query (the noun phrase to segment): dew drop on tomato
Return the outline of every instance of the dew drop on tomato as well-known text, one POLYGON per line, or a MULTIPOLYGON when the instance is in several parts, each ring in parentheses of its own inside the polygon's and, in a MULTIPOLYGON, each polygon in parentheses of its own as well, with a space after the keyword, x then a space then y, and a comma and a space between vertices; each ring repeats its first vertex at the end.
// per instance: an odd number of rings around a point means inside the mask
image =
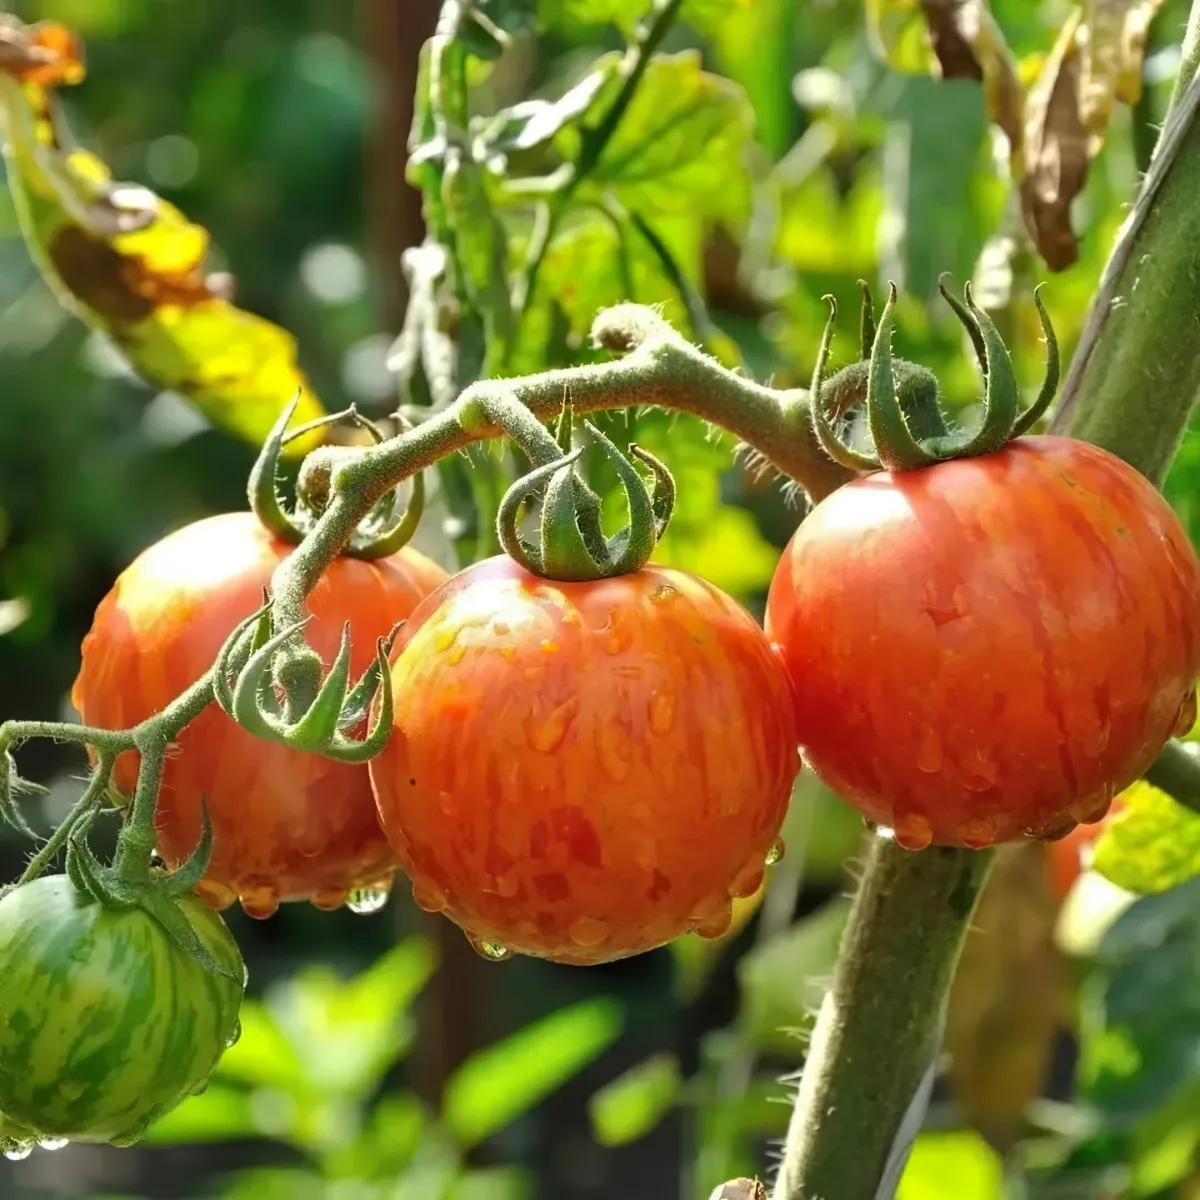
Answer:
POLYGON ((916 754, 914 761, 918 770, 927 774, 934 774, 941 770, 943 763, 943 752, 941 736, 932 726, 924 726, 918 739, 916 754))
POLYGON ((245 888, 241 893, 239 899, 244 912, 253 919, 264 920, 269 918, 277 912, 280 902, 278 893, 272 887, 260 886, 245 888))
POLYGON ((962 845, 970 849, 983 849, 992 845, 997 835, 997 828, 994 821, 986 817, 980 817, 963 823, 957 830, 957 836, 962 845))
POLYGON ((346 905, 349 911, 358 915, 368 915, 378 912, 386 905, 389 896, 390 888, 390 883, 386 886, 378 885, 353 889, 349 894, 346 905))
POLYGON ((1195 724, 1197 716, 1197 694, 1194 688, 1184 699, 1178 712, 1172 734, 1175 737, 1181 737, 1187 734, 1195 724))
POLYGON ((721 937, 728 931, 732 923, 732 901, 725 898, 719 905, 693 919, 692 926, 692 931, 702 938, 713 940, 721 937))
POLYGON ((423 910, 430 913, 441 913, 448 907, 448 900, 444 892, 430 880, 418 876, 412 880, 413 898, 416 905, 423 910))
POLYGON ((769 848, 765 858, 765 866, 773 866, 782 861, 785 855, 786 849, 785 843, 783 838, 777 838, 769 848))
POLYGON ((609 927, 604 921, 584 916, 579 918, 573 922, 568 930, 568 935, 575 944, 585 948, 592 948, 602 944, 609 938, 609 927))
POLYGON ((33 1147, 33 1142, 27 1143, 15 1143, 8 1148, 4 1150, 4 1157, 11 1161, 22 1161, 31 1155, 33 1147))
MULTIPOLYGON (((313 906, 323 911, 331 912, 339 909, 346 904, 351 893, 350 889, 342 887, 333 887, 319 890, 312 895, 310 899, 313 906)), ((243 908, 246 901, 243 897, 243 908)))
POLYGON ((674 725, 676 704, 674 695, 669 691, 660 688, 653 691, 649 701, 649 722, 651 730, 659 736, 665 736, 670 733, 674 725))
POLYGON ((239 1017, 235 1021, 232 1029, 225 1042, 226 1049, 232 1048, 240 1040, 242 1033, 242 1026, 239 1017))
POLYGON ((928 819, 916 812, 896 817, 894 832, 895 841, 903 848, 910 851, 919 851, 928 847, 932 841, 932 827, 928 819))
POLYGON ((729 889, 729 895, 736 899, 745 899, 755 895, 762 885, 764 877, 764 864, 756 858, 745 864, 735 877, 729 889))
POLYGON ((497 941, 478 937, 468 933, 467 938, 468 942, 479 956, 489 961, 498 962, 504 961, 512 957, 513 951, 497 941))
POLYGON ((69 1144, 69 1139, 65 1138, 48 1137, 39 1139, 38 1146, 42 1149, 49 1151, 56 1151, 63 1148, 69 1144))

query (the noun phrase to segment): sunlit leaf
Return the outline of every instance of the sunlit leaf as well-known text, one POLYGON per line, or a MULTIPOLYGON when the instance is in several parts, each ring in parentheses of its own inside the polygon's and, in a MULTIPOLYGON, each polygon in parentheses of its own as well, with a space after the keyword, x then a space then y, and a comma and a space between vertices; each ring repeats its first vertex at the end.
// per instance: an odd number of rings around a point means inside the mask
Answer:
POLYGON ((306 1070, 301 1055, 290 1042, 265 1005, 255 999, 246 999, 240 1010, 241 1038, 222 1055, 218 1070, 221 1076, 254 1084, 289 1090, 303 1086, 306 1070))
POLYGON ((1131 106, 1138 102, 1142 89, 1142 62, 1149 28, 1164 0, 1083 0, 1083 19, 1086 37, 1081 40, 1080 112, 1084 126, 1097 138, 1104 139, 1115 99, 1131 106))
MULTIPOLYGON (((213 423, 255 443, 266 436, 283 406, 300 391, 299 423, 323 411, 297 364, 295 340, 277 325, 236 307, 229 298, 229 279, 205 274, 209 236, 174 207, 141 186, 114 183, 106 166, 92 154, 71 148, 51 91, 20 79, 25 72, 18 66, 13 72, 0 67, 0 114, 5 130, 9 184, 29 251, 64 306, 113 341, 140 375, 155 386, 187 397, 213 423)), ((320 440, 316 434, 291 444, 286 453, 300 454, 320 440)), ((83 74, 63 71, 57 82, 72 82, 83 74)), ((7 33, 10 61, 13 26, 7 33)))
POLYGON ((876 51, 893 68, 907 73, 920 74, 929 72, 934 62, 920 0, 866 0, 868 26, 876 51))
POLYGON ((443 1102, 443 1116, 449 1130, 463 1146, 469 1147, 495 1133, 538 1104, 602 1052, 619 1036, 624 1021, 621 1005, 604 997, 566 1007, 521 1029, 506 1040, 474 1054, 454 1073, 447 1085, 443 1102))
POLYGON ((144 1143, 150 1145, 170 1145, 224 1141, 260 1136, 253 1120, 249 1093, 213 1083, 202 1094, 191 1097, 154 1123, 143 1138, 144 1143))
POLYGON ((1104 830, 1094 847, 1093 867, 1118 886, 1137 893, 1163 892, 1200 874, 1200 815, 1180 804, 1166 793, 1141 780, 1121 795, 1122 808, 1105 822, 1104 830))
POLYGON ((29 617, 31 609, 27 600, 19 599, 0 600, 0 637, 11 632, 23 623, 29 617))
MULTIPOLYGON (((662 5, 663 0, 539 0, 539 17, 546 26, 571 30, 604 24, 614 24, 627 35, 631 35, 640 21, 649 16, 662 5)), ((729 13, 748 8, 759 0, 684 0, 679 19, 695 24, 699 28, 707 30, 720 23, 729 13)))
POLYGON ((673 1107, 682 1082, 678 1061, 674 1055, 664 1053, 652 1057, 637 1065, 593 1095, 588 1103, 594 1137, 602 1146, 619 1146, 638 1140, 652 1131, 673 1107))
POLYGON ((1003 1165, 997 1153, 976 1133, 964 1131, 947 1133, 924 1133, 916 1139, 895 1200, 948 1200, 947 1186, 952 1187, 954 1200, 1003 1200, 1003 1165))
MULTIPOLYGON (((581 198, 611 188, 626 206, 648 217, 657 213, 682 211, 740 228, 750 215, 751 189, 747 157, 752 135, 753 112, 743 90, 731 80, 703 71, 700 53, 688 51, 653 58, 631 103, 588 180, 580 189, 581 198)), ((577 132, 569 129, 561 139, 571 157, 577 132)), ((610 82, 597 106, 601 112, 617 85, 610 82)))
POLYGON ((751 950, 738 965, 744 1027, 756 1045, 800 1059, 805 1046, 799 1035, 810 1028, 833 968, 849 909, 848 901, 832 900, 815 913, 795 923, 784 932, 751 950))
POLYGON ((1067 1003, 1069 982, 1054 936, 1058 905, 1047 884, 1044 844, 1027 843, 1002 849, 976 910, 950 995, 945 1043, 950 1060, 949 1077, 956 1101, 972 1125, 997 1149, 1009 1148, 1022 1129, 1026 1106, 1041 1093, 1054 1040, 1062 1025, 1067 1003))

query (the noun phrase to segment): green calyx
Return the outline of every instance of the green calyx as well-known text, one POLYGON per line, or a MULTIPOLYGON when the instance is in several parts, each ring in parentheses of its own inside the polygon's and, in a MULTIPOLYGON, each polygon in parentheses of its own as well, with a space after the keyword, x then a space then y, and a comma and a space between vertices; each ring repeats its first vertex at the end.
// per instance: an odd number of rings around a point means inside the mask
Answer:
POLYGON ((311 704, 300 714, 289 719, 277 694, 272 668, 276 652, 308 622, 304 621, 271 634, 271 600, 265 592, 262 607, 239 625, 222 646, 213 667, 213 695, 220 707, 253 735, 346 763, 366 762, 382 750, 390 735, 393 713, 389 658, 402 622, 377 641, 375 658, 356 683, 350 681, 350 625, 344 625, 339 649, 311 704), (381 699, 374 720, 362 738, 351 737, 349 732, 365 721, 377 692, 381 699))
POLYGON ((569 582, 588 581, 630 573, 646 565, 669 522, 676 495, 675 483, 665 464, 639 446, 629 445, 629 458, 591 422, 581 422, 587 438, 611 464, 626 495, 630 523, 611 537, 601 529, 601 498, 583 477, 578 466, 585 447, 573 448, 574 420, 569 402, 565 403, 555 438, 515 399, 511 404, 490 405, 487 416, 517 440, 536 465, 509 489, 499 507, 496 527, 504 551, 532 573, 546 578, 569 582), (536 542, 525 538, 519 530, 522 505, 541 502, 536 542), (635 467, 634 459, 651 472, 652 484, 648 485, 635 467))
MULTIPOLYGON (((298 394, 284 409, 263 446, 250 474, 248 491, 251 508, 262 524, 278 536, 298 545, 324 510, 329 498, 327 473, 314 472, 302 477, 293 511, 289 512, 278 489, 277 469, 283 447, 315 429, 346 421, 366 430, 377 445, 387 439, 377 425, 358 413, 355 405, 341 412, 319 418, 289 431, 288 426, 300 398, 298 394)), ((397 552, 411 539, 417 528, 423 511, 425 496, 423 473, 412 475, 412 488, 408 503, 400 515, 396 515, 398 492, 392 488, 374 507, 351 536, 341 553, 347 556, 370 560, 382 558, 397 552)), ((403 429, 410 427, 402 420, 403 429)))
POLYGON ((829 295, 830 313, 816 360, 810 394, 813 428, 823 449, 838 463, 857 472, 918 469, 951 459, 992 453, 1026 432, 1044 415, 1058 387, 1059 363, 1057 341, 1038 289, 1033 293, 1047 346, 1046 376, 1036 401, 1022 412, 1011 358, 992 320, 974 303, 970 282, 966 283, 963 302, 949 294, 943 276, 938 289, 968 333, 985 383, 983 420, 975 431, 950 430, 942 413, 936 376, 924 368, 891 356, 896 290, 891 284, 888 299, 877 325, 869 289, 862 281, 861 361, 848 366, 827 380, 823 378, 837 315, 836 301, 829 295), (851 447, 841 427, 849 410, 862 405, 872 448, 871 452, 851 447))

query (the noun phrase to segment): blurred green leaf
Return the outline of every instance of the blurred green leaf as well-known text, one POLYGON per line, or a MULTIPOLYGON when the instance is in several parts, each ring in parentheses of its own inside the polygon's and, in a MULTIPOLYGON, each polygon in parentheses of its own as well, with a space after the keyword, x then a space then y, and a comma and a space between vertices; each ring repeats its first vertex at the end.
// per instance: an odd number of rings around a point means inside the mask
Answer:
POLYGON ((665 1053, 653 1056, 628 1071, 593 1095, 588 1103, 594 1137, 602 1146, 620 1146, 637 1140, 649 1134, 673 1107, 682 1083, 678 1061, 674 1055, 665 1053))
POLYGON ((258 1130, 252 1116, 249 1094, 214 1082, 202 1094, 190 1097, 151 1126, 142 1141, 149 1145, 182 1144, 226 1141, 258 1136, 258 1130))
POLYGON ((747 953, 737 966, 742 1000, 742 1018, 747 1036, 760 1048, 769 1049, 794 1059, 803 1056, 804 1043, 797 1035, 810 1027, 834 964, 849 910, 849 902, 838 898, 747 953))
POLYGON ((954 1200, 1003 1200, 1003 1166, 997 1153, 976 1132, 962 1131, 947 1133, 924 1133, 916 1140, 898 1190, 896 1200, 947 1200, 949 1187, 953 1189, 954 1200))
POLYGON ((901 72, 919 74, 928 72, 935 61, 929 43, 925 14, 920 0, 866 0, 867 21, 874 47, 888 65, 901 72))
POLYGON ((454 1182, 449 1190, 445 1200, 530 1200, 536 1193, 534 1181, 529 1171, 522 1167, 510 1166, 471 1171, 454 1182))
MULTIPOLYGON (((750 216, 751 180, 747 170, 754 114, 743 90, 734 82, 702 70, 701 54, 692 50, 652 59, 633 100, 589 177, 579 190, 580 199, 596 197, 611 188, 626 206, 644 215, 681 212, 724 222, 738 230, 750 216)), ((571 158, 580 134, 569 129, 559 138, 571 158)), ((605 88, 606 97, 618 86, 615 81, 605 88)))
MULTIPOLYGON (((544 25, 570 30, 603 24, 613 24, 630 36, 639 22, 664 4, 664 0, 539 0, 539 16, 544 25)), ((706 30, 717 24, 731 12, 750 7, 759 0, 684 0, 680 17, 706 30)))
POLYGON ((8 600, 0 600, 0 637, 12 631, 25 622, 30 614, 30 606, 27 600, 21 599, 12 599, 8 600))
POLYGON ((292 1090, 302 1086, 306 1077, 306 1067, 299 1051, 286 1036, 267 1007, 260 1001, 249 999, 243 1002, 240 1014, 242 1034, 238 1041, 224 1053, 217 1069, 221 1076, 254 1084, 292 1090))
POLYGON ((1200 878, 1161 894, 1144 897, 1131 904, 1109 927, 1098 947, 1096 969, 1080 994, 1082 1041, 1080 1074, 1085 1097, 1115 1126, 1126 1126, 1148 1116, 1194 1080, 1200 1057, 1200 878))
POLYGON ((1108 819, 1094 847, 1093 867, 1112 882, 1130 891, 1141 893, 1158 893, 1174 887, 1200 873, 1200 815, 1180 804, 1166 793, 1140 780, 1121 794, 1122 808, 1108 819))
POLYGON ((449 1129, 462 1146, 469 1147, 499 1131, 544 1099, 612 1044, 619 1035, 623 1024, 623 1008, 612 999, 596 998, 567 1007, 529 1025, 502 1042, 474 1054, 454 1073, 447 1085, 443 1103, 443 1117, 449 1129))

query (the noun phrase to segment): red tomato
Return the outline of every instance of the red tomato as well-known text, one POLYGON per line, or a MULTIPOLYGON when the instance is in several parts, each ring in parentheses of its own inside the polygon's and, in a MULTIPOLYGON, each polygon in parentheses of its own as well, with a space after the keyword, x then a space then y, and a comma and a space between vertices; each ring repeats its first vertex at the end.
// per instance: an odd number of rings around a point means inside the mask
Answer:
MULTIPOLYGON (((270 917, 280 901, 309 898, 320 907, 338 907, 351 889, 389 881, 395 864, 377 822, 366 766, 345 764, 254 738, 213 704, 182 732, 167 760, 157 814, 158 851, 171 867, 188 857, 199 837, 202 796, 206 799, 214 827, 213 859, 199 892, 218 909, 238 898, 250 916, 270 917)), ((268 532, 247 511, 213 517, 182 528, 143 552, 122 574, 98 608, 83 646, 82 667, 71 695, 85 722, 106 728, 128 728, 159 710, 205 672, 234 626, 260 606, 262 588, 292 547, 268 532)), ((352 669, 355 678, 371 663, 377 640, 447 576, 437 565, 408 548, 378 563, 339 557, 331 566, 308 599, 314 618, 306 630, 310 643, 331 663, 345 620, 352 623, 352 669)), ((128 795, 136 780, 138 758, 133 752, 118 759, 113 780, 128 795)))
POLYGON ((443 912, 466 930, 477 950, 496 959, 516 951, 568 963, 595 964, 650 950, 690 930, 715 938, 729 928, 733 899, 754 894, 783 819, 799 764, 788 681, 760 628, 746 611, 703 579, 657 566, 594 583, 557 583, 538 578, 503 556, 460 573, 420 606, 403 630, 404 646, 393 666, 395 729, 384 753, 369 764, 381 821, 424 909, 443 912))
POLYGON ((1193 718, 1200 659, 1200 566, 1179 521, 1152 485, 1122 460, 1087 444, 1055 436, 1020 438, 998 453, 901 473, 882 472, 853 481, 819 504, 794 536, 771 584, 765 627, 783 656, 794 686, 801 751, 828 786, 911 849, 934 843, 978 848, 1023 836, 1054 838, 1103 816, 1114 794, 1140 776, 1170 736, 1193 718))

